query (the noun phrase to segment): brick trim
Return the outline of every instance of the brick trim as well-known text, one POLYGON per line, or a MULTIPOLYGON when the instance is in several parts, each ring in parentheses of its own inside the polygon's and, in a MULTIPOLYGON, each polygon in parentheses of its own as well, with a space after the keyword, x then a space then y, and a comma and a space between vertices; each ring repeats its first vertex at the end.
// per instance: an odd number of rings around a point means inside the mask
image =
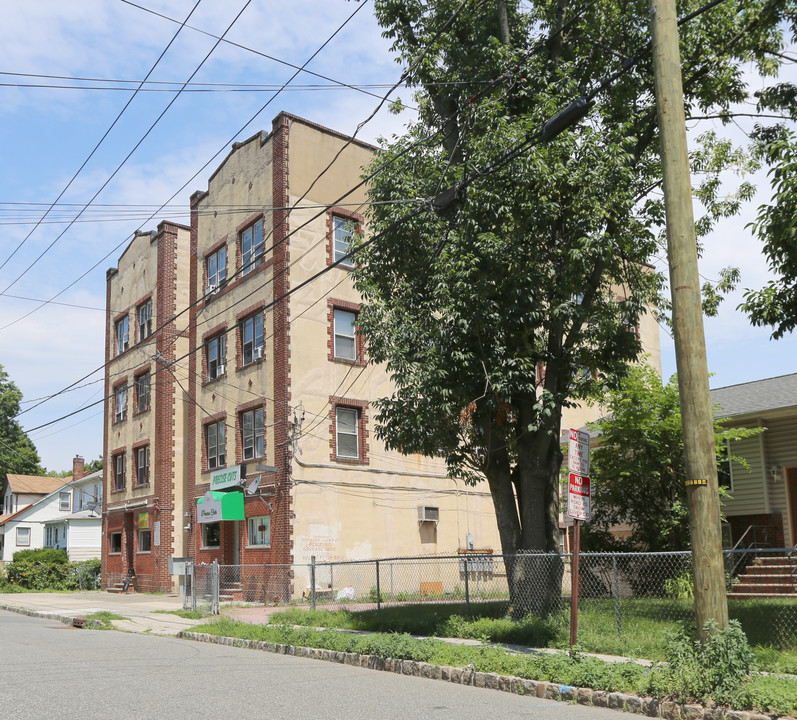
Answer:
POLYGON ((209 330, 202 335, 202 343, 205 343, 214 336, 226 331, 228 326, 228 325, 225 321, 209 330))
POLYGON ((203 252, 203 259, 205 260, 211 255, 215 253, 228 243, 228 236, 229 235, 225 234, 222 239, 218 241, 203 252))
MULTIPOLYGON (((244 230, 248 227, 254 224, 257 220, 261 218, 265 220, 265 213, 261 211, 250 216, 236 227, 236 233, 239 235, 244 230)), ((264 243, 265 241, 265 221, 264 223, 264 243)))
POLYGON ((359 303, 331 298, 332 299, 328 299, 327 328, 328 340, 327 344, 328 350, 328 360, 332 362, 362 367, 367 366, 367 360, 364 339, 360 332, 355 328, 355 340, 356 358, 353 360, 336 356, 335 353, 335 341, 334 310, 339 309, 349 311, 359 315, 362 306, 359 303))
MULTIPOLYGON (((360 214, 339 206, 334 206, 327 211, 326 226, 327 226, 326 243, 327 257, 326 264, 331 265, 334 261, 334 217, 342 217, 354 221, 358 226, 358 228, 362 226, 364 222, 364 216, 360 214)), ((347 266, 338 266, 342 269, 348 271, 347 266)))
POLYGON ((368 442, 368 417, 367 410, 369 405, 367 401, 335 396, 330 396, 329 400, 330 408, 329 416, 330 420, 330 460, 334 462, 344 464, 365 465, 369 464, 368 452, 370 448, 368 442), (357 424, 358 428, 358 458, 337 456, 337 441, 336 412, 338 407, 358 410, 357 424))
POLYGON ((250 316, 255 314, 259 310, 263 310, 266 303, 264 299, 254 304, 241 311, 236 314, 236 323, 240 324, 240 322, 250 316))

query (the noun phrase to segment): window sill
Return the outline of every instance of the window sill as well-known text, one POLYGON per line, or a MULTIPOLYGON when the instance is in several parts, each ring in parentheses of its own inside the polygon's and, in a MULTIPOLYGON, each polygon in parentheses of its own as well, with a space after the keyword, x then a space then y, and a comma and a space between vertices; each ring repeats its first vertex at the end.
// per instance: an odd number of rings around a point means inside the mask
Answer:
POLYGON ((201 546, 200 549, 202 551, 214 550, 218 550, 220 549, 220 545, 216 545, 218 546, 201 546))
POLYGON ((111 494, 117 494, 124 493, 126 490, 126 488, 123 488, 119 489, 115 489, 111 490, 111 494))
POLYGON ((259 365, 265 362, 265 358, 259 358, 254 360, 247 364, 241 364, 236 367, 236 372, 239 372, 253 366, 259 365))
POLYGON ((114 425, 114 426, 122 423, 126 421, 126 416, 119 419, 114 418, 112 425, 114 425))
POLYGON ((268 545, 248 545, 244 546, 244 549, 249 550, 258 550, 271 549, 272 546, 270 544, 268 545))
POLYGON ((333 362, 353 366, 358 366, 365 367, 367 364, 367 362, 359 358, 355 359, 351 359, 337 356, 333 356, 329 359, 333 362))
POLYGON ((148 482, 146 483, 140 484, 136 484, 133 488, 134 490, 145 489, 143 488, 148 488, 150 487, 150 483, 148 482))
POLYGON ((331 458, 333 462, 344 464, 355 465, 369 465, 369 460, 360 458, 348 457, 343 457, 335 456, 331 458))
POLYGON ((140 410, 136 411, 133 416, 133 417, 137 417, 145 414, 149 412, 151 408, 147 406, 147 408, 140 410))
POLYGON ((108 555, 111 556, 120 556, 122 555, 121 551, 117 552, 109 552, 108 555))
POLYGON ((138 551, 137 550, 136 555, 147 555, 151 554, 151 550, 147 551, 138 551))

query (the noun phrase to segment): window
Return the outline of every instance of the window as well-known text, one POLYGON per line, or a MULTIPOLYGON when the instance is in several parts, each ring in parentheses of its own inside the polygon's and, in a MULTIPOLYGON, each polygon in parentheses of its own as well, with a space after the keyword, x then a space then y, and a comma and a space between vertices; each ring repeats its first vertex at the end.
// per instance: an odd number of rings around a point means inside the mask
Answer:
MULTIPOLYGON (((354 221, 341 217, 333 216, 333 260, 336 262, 340 260, 350 251, 354 227, 354 221)), ((351 259, 341 261, 341 265, 350 267, 354 264, 351 259)))
POLYGON ((221 287, 226 280, 226 245, 215 252, 207 256, 206 263, 207 271, 208 293, 213 289, 221 287))
POLYGON ((243 459, 248 460, 264 456, 264 410, 262 408, 242 413, 241 419, 243 459))
POLYGON ((123 491, 125 488, 125 454, 121 453, 113 457, 114 489, 116 491, 123 491))
POLYGON ((18 527, 16 533, 16 545, 19 547, 26 547, 30 545, 30 528, 18 527))
POLYGON ((147 485, 149 482, 149 445, 136 449, 137 467, 137 486, 147 485))
POLYGON ((115 388, 114 393, 114 402, 115 406, 114 411, 114 422, 119 422, 126 419, 127 387, 124 382, 115 388))
POLYGON ((206 345, 208 376, 208 380, 214 380, 224 375, 225 370, 224 366, 226 351, 226 335, 222 334, 208 340, 206 345))
POLYGON ((57 547, 58 537, 57 529, 51 526, 45 526, 45 547, 52 548, 57 547))
POLYGON ((248 546, 270 546, 270 516, 257 517, 249 518, 247 522, 248 536, 248 546))
POLYGON ((255 268, 262 264, 264 253, 263 220, 261 219, 241 232, 241 251, 242 265, 241 274, 245 275, 255 268))
POLYGON ((717 464, 718 478, 718 485, 725 488, 729 491, 733 491, 733 483, 731 463, 731 452, 729 439, 725 439, 721 447, 717 464))
POLYGON ((151 545, 152 531, 149 529, 143 529, 138 531, 138 552, 140 553, 151 552, 151 545))
POLYGON ((150 373, 145 373, 135 378, 137 412, 142 412, 150 409, 150 373))
POLYGON ((129 334, 128 317, 126 316, 116 322, 116 333, 117 355, 121 354, 127 350, 129 346, 129 334))
POLYGON ((243 321, 241 325, 242 345, 242 364, 246 366, 263 357, 263 314, 259 312, 243 321))
POLYGON ((70 499, 70 494, 67 490, 63 492, 59 492, 59 511, 69 511, 71 506, 70 499))
POLYGON ((216 522, 217 523, 204 523, 202 526, 202 544, 204 548, 216 547, 220 547, 220 523, 216 522))
POLYGON ((338 457, 347 458, 359 458, 358 437, 358 426, 359 412, 356 408, 336 407, 336 453, 338 457))
POLYGON ((207 464, 208 469, 214 469, 226 465, 225 452, 225 425, 222 421, 206 425, 207 464))
POLYGON ((357 316, 355 312, 334 308, 334 357, 353 361, 357 360, 357 342, 355 325, 357 316))
POLYGON ((149 337, 152 333, 152 327, 151 323, 152 319, 152 303, 151 299, 146 301, 138 307, 137 313, 138 319, 138 337, 139 341, 142 341, 149 337))
POLYGON ((109 538, 109 554, 121 554, 122 546, 122 532, 111 532, 109 538))

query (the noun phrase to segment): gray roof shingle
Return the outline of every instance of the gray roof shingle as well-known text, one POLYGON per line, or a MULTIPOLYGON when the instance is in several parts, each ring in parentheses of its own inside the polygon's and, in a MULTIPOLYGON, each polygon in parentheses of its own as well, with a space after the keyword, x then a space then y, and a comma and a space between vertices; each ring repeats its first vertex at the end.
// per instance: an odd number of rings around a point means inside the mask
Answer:
POLYGON ((711 390, 711 402, 720 408, 715 414, 719 417, 728 417, 758 413, 792 407, 797 407, 797 373, 718 388, 711 390))

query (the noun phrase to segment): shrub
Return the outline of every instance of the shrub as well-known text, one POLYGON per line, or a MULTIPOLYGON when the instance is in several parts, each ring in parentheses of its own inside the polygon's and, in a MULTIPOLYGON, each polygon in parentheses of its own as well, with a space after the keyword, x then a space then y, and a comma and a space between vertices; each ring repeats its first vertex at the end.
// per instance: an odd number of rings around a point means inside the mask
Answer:
POLYGON ((61 564, 65 564, 69 562, 67 553, 64 549, 46 548, 34 549, 21 550, 14 553, 12 560, 13 563, 19 562, 32 563, 61 564))

